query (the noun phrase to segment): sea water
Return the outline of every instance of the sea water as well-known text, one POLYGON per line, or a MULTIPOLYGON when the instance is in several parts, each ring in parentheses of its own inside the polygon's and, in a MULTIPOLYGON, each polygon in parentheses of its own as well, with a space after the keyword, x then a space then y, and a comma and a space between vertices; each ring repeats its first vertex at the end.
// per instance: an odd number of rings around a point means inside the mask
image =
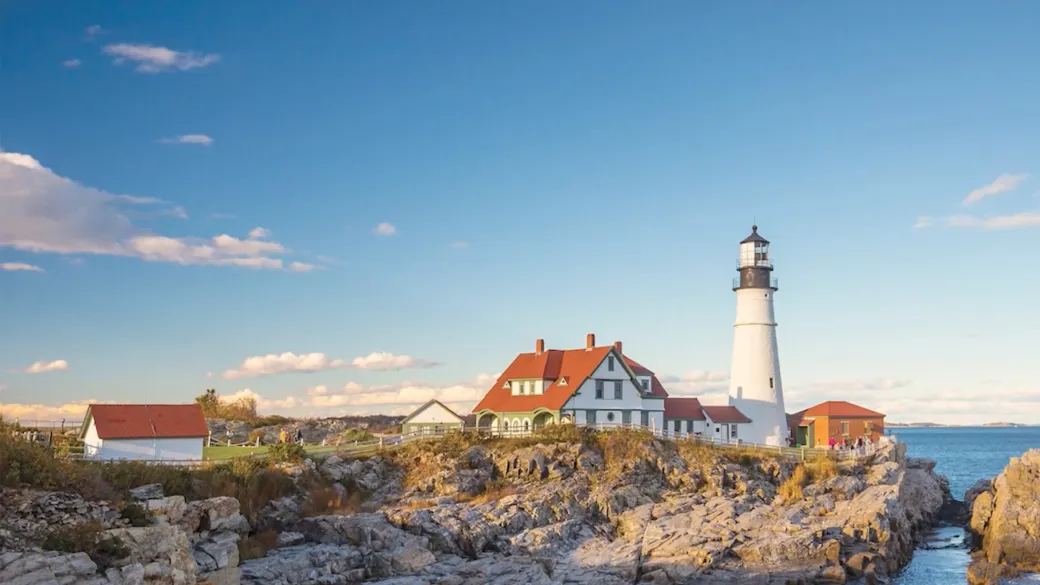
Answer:
MULTIPOLYGON (((946 476, 950 482, 950 489, 955 499, 963 499, 964 493, 979 479, 991 479, 1000 473, 1011 459, 1032 448, 1040 448, 1040 427, 998 428, 959 427, 955 428, 895 428, 888 430, 908 446, 908 456, 936 460, 936 472, 946 476)), ((966 572, 969 561, 966 533, 960 528, 946 527, 933 532, 914 553, 912 561, 893 581, 893 585, 959 585, 967 582, 966 572)), ((1036 576, 1015 581, 1017 583, 1040 583, 1036 576)))

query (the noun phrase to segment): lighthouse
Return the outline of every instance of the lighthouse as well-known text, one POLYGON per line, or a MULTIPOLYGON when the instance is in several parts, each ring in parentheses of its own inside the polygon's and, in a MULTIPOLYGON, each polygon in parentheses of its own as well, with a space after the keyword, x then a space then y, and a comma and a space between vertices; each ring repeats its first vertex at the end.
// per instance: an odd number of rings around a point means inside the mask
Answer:
POLYGON ((784 404, 776 334, 773 299, 778 287, 769 253, 769 241, 759 234, 757 226, 753 226, 751 234, 740 243, 737 267, 739 275, 733 282, 733 289, 736 295, 736 312, 729 392, 729 404, 736 407, 752 421, 741 435, 741 441, 772 445, 787 445, 788 430, 784 404))

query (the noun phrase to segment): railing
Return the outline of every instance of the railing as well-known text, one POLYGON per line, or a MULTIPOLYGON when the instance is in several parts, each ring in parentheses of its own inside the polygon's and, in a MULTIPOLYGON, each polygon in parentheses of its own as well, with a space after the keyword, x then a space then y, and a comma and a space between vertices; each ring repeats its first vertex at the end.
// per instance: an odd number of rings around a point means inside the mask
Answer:
MULTIPOLYGON (((614 423, 605 422, 581 425, 602 432, 608 432, 622 430, 645 431, 660 439, 678 441, 690 441, 725 449, 753 450, 766 454, 774 454, 800 461, 821 457, 831 457, 841 460, 855 460, 872 455, 882 443, 895 441, 889 437, 882 437, 880 443, 871 443, 859 448, 835 449, 767 445, 747 442, 738 439, 724 440, 682 431, 675 431, 632 423, 614 423)), ((369 454, 396 448, 418 441, 439 440, 457 431, 451 430, 438 431, 419 431, 403 435, 389 436, 366 441, 357 441, 338 445, 316 446, 307 452, 313 456, 342 455, 346 456, 369 454)), ((265 451, 216 459, 190 460, 135 460, 142 463, 194 466, 200 466, 225 463, 242 458, 264 458, 268 455, 265 451)), ((507 438, 519 438, 533 436, 538 429, 503 429, 482 427, 474 430, 485 436, 507 438)), ((70 454, 69 458, 100 463, 112 463, 107 460, 96 460, 85 458, 82 453, 70 454)))
POLYGON ((24 420, 17 417, 13 419, 4 419, 4 422, 15 425, 23 430, 34 430, 59 432, 78 431, 81 425, 79 420, 73 421, 61 420, 57 421, 53 420, 24 420))
POLYGON ((770 269, 774 267, 772 259, 761 260, 747 261, 738 258, 736 261, 736 268, 738 269, 746 267, 757 267, 770 268, 770 269))
MULTIPOLYGON (((732 278, 732 289, 736 290, 742 287, 741 277, 737 276, 732 278)), ((774 276, 770 276, 769 283, 770 288, 777 289, 778 287, 778 278, 774 276)))

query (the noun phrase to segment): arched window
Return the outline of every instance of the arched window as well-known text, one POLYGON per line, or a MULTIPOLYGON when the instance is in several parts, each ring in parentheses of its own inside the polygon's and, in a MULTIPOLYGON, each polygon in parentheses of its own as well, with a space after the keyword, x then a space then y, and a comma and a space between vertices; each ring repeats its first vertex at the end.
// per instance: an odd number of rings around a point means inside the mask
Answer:
POLYGON ((529 432, 530 428, 530 423, 529 419, 524 419, 523 424, 523 428, 524 432, 529 432))
POLYGON ((504 419, 502 425, 503 430, 508 432, 509 428, 509 421, 508 419, 504 419))

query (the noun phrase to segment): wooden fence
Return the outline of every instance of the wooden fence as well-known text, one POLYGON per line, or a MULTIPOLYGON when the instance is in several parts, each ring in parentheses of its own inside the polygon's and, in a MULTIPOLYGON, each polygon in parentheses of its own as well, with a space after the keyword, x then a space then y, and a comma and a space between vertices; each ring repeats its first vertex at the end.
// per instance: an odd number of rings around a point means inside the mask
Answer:
MULTIPOLYGON (((662 440, 683 441, 694 441, 722 449, 738 449, 777 455, 800 461, 821 457, 828 457, 840 460, 854 460, 872 455, 878 448, 878 444, 869 444, 861 448, 833 449, 764 445, 737 440, 725 441, 693 434, 631 424, 600 423, 588 426, 602 432, 609 432, 621 430, 645 431, 662 440)), ((345 457, 371 454, 419 441, 440 440, 454 431, 439 432, 414 432, 409 434, 381 437, 366 441, 345 442, 335 445, 314 446, 307 451, 311 456, 322 457, 334 454, 345 457)), ((196 460, 136 460, 153 464, 197 466, 225 463, 242 458, 265 458, 269 453, 259 452, 223 458, 196 460)), ((535 435, 537 431, 486 429, 476 429, 481 435, 506 438, 521 438, 535 435)), ((87 461, 82 454, 70 453, 68 457, 87 461)), ((881 441, 893 441, 888 437, 883 437, 881 441)))

